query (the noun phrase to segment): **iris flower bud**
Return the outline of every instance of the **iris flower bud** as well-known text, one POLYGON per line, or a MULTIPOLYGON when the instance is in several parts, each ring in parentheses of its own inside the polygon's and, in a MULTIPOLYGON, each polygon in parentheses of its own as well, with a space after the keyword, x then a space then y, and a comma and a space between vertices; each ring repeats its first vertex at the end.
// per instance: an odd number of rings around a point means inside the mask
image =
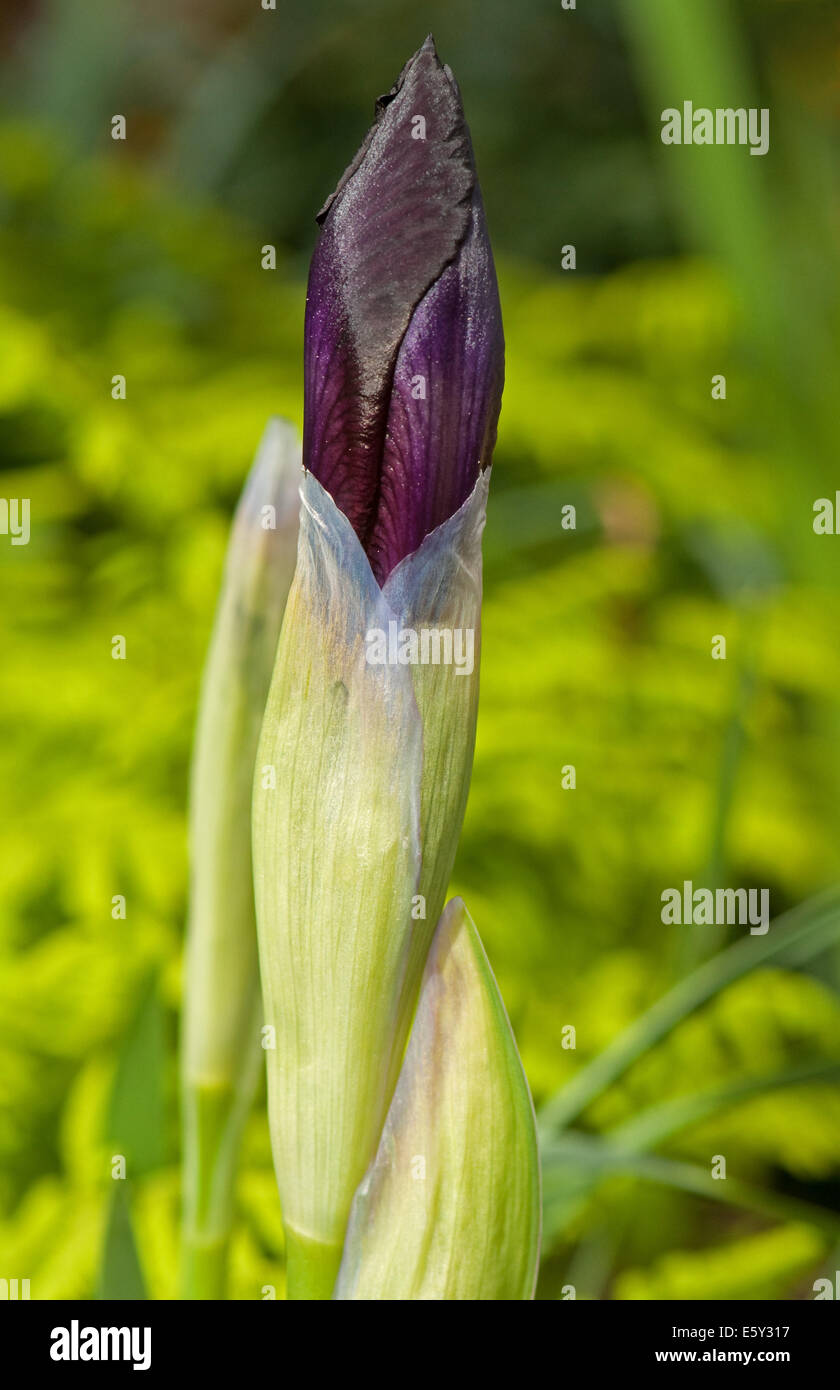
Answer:
POLYGON ((533 1297, 540 1244, 540 1178, 532 1101, 502 1000, 477 932, 461 900, 455 899, 447 905, 436 932, 423 976, 418 1008, 406 1054, 375 1159, 354 1198, 335 1297, 350 1300, 521 1300, 533 1297))
POLYGON ((304 461, 355 528, 380 585, 404 557, 466 501, 495 444, 503 381, 504 347, 497 285, 470 141, 457 86, 449 69, 440 64, 431 36, 406 66, 392 90, 377 103, 376 123, 320 215, 321 233, 312 259, 306 309, 304 461))
POLYGON ((477 714, 482 530, 503 378, 503 343, 497 286, 471 148, 457 86, 428 39, 377 106, 375 125, 323 211, 309 281, 305 341, 304 473, 298 564, 281 635, 258 759, 254 804, 254 861, 265 1019, 275 1032, 268 1058, 269 1123, 286 1230, 290 1297, 331 1296, 353 1195, 374 1157, 398 1075, 432 936, 444 903, 468 793, 477 714))
POLYGON ((233 521, 221 593, 203 679, 192 767, 190 806, 191 887, 185 974, 185 1014, 182 1059, 185 1140, 182 1286, 185 1297, 222 1297, 227 1242, 231 1221, 232 1182, 240 1131, 251 1101, 259 1070, 261 1014, 251 851, 250 810, 255 756, 283 613, 295 566, 299 511, 300 441, 293 427, 275 418, 267 426, 233 521))

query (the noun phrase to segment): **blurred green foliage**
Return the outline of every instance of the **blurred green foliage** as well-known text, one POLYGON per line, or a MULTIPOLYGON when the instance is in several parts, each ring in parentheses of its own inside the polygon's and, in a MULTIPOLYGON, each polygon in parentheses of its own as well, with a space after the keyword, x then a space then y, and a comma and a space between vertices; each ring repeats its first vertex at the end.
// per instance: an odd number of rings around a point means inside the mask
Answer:
MULTIPOLYGON (((616 6, 430 4, 428 22, 407 5, 301 4, 264 16, 254 4, 74 6, 57 1, 7 23, 9 101, 0 131, 0 459, 3 496, 31 498, 32 541, 14 549, 0 536, 0 777, 5 790, 0 916, 0 1275, 31 1279, 33 1298, 87 1297, 141 1277, 118 1240, 130 1204, 112 1205, 111 1156, 128 1157, 132 1227, 149 1297, 174 1295, 178 1213, 177 1020, 185 897, 185 800, 192 722, 232 507, 268 415, 300 419, 302 314, 311 217, 363 134, 372 101, 431 26, 463 86, 498 253, 509 369, 488 520, 482 698, 474 780, 453 888, 465 896, 497 973, 538 1104, 548 1098, 690 968, 738 933, 662 926, 660 892, 683 882, 769 887, 774 915, 840 878, 840 616, 835 539, 813 535, 812 501, 836 490, 837 198, 828 50, 835 20, 819 2, 616 6), (688 96, 740 105, 753 82, 774 108, 773 153, 660 149, 656 109, 688 96), (107 136, 114 111, 130 120, 125 148, 107 136), (560 246, 576 243, 579 271, 560 272, 560 246), (259 268, 263 243, 278 244, 278 270, 259 268), (727 374, 727 402, 711 400, 714 373, 727 374), (727 636, 727 661, 710 660, 713 635, 727 636), (126 637, 126 661, 111 660, 113 635, 126 637), (127 377, 126 400, 111 399, 113 375, 127 377), (577 530, 562 528, 566 504, 577 507, 577 530), (126 896, 126 920, 111 917, 116 894, 126 896)), ((600 1171, 594 1147, 568 1185, 570 1221, 549 1239, 542 1294, 624 1298, 807 1297, 825 1259, 834 1268, 832 1225, 807 1210, 840 1211, 840 1100, 835 1077, 754 1093, 664 1138, 636 1173, 600 1171), (732 1179, 773 1196, 773 1212, 711 1196, 687 1178, 723 1153, 732 1179)), ((806 973, 776 964, 737 980, 638 1061, 583 1112, 587 1143, 669 1098, 840 1059, 836 962, 828 954, 806 973)), ((282 1231, 261 1101, 248 1129, 233 1257, 234 1297, 283 1296, 282 1231)))

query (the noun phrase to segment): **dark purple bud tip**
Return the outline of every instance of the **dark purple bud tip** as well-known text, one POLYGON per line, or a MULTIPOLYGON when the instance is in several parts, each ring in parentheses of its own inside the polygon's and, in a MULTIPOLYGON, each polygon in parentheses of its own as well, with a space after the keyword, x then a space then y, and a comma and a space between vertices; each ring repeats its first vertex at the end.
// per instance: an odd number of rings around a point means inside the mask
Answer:
POLYGON ((377 102, 375 124, 318 218, 322 230, 311 263, 306 310, 304 461, 352 523, 379 582, 436 527, 448 519, 470 495, 480 470, 489 463, 495 441, 504 375, 504 346, 497 285, 470 141, 456 82, 439 60, 431 35, 405 67, 392 90, 377 102))

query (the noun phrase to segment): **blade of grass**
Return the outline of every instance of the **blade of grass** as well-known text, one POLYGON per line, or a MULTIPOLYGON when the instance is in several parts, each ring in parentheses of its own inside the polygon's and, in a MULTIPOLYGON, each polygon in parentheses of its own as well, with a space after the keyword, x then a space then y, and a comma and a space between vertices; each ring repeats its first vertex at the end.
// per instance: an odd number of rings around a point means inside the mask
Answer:
POLYGON ((649 1150, 674 1134, 730 1107, 761 1095, 799 1085, 836 1081, 840 1076, 840 1062, 821 1061, 768 1075, 746 1077, 725 1085, 678 1097, 649 1108, 606 1133, 610 1141, 625 1152, 641 1153, 649 1150))
POLYGON ((584 1111, 593 1100, 623 1075, 638 1058, 666 1037, 678 1025, 728 986, 754 969, 767 964, 799 966, 840 940, 840 888, 834 887, 776 919, 765 936, 743 938, 684 978, 631 1025, 541 1108, 539 1118, 541 1133, 548 1136, 565 1128, 584 1111))
MULTIPOLYGON (((660 1157, 630 1153, 588 1136, 575 1134, 567 1136, 543 1153, 543 1186, 547 1234, 552 1237, 568 1219, 568 1182, 570 1173, 585 1172, 590 1180, 590 1189, 605 1178, 626 1176, 671 1187, 699 1197, 739 1208, 773 1220, 805 1222, 823 1231, 834 1240, 840 1235, 840 1215, 813 1204, 771 1192, 731 1177, 724 1181, 713 1179, 705 1169, 693 1164, 660 1157), (551 1216, 554 1207, 562 1214, 561 1224, 551 1216)), ((577 1192, 577 1203, 584 1201, 584 1192, 577 1192)))

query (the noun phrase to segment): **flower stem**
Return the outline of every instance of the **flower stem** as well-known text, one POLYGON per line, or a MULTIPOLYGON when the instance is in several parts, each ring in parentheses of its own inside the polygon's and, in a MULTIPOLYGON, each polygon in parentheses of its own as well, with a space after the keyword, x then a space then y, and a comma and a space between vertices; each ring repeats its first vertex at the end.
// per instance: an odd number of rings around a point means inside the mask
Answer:
POLYGON ((191 1300, 219 1300, 225 1298, 227 1253, 233 1216, 233 1190, 237 1152, 243 1119, 242 1095, 229 1085, 187 1085, 184 1090, 184 1186, 180 1286, 180 1298, 191 1300))
POLYGON ((302 1235, 287 1225, 285 1231, 286 1243, 287 1299, 298 1301, 325 1301, 331 1298, 342 1257, 342 1243, 325 1242, 302 1235))
POLYGON ((202 1241, 198 1236, 185 1233, 181 1252, 180 1297, 185 1300, 204 1301, 220 1301, 226 1297, 226 1276, 228 1241, 224 1239, 202 1241))

